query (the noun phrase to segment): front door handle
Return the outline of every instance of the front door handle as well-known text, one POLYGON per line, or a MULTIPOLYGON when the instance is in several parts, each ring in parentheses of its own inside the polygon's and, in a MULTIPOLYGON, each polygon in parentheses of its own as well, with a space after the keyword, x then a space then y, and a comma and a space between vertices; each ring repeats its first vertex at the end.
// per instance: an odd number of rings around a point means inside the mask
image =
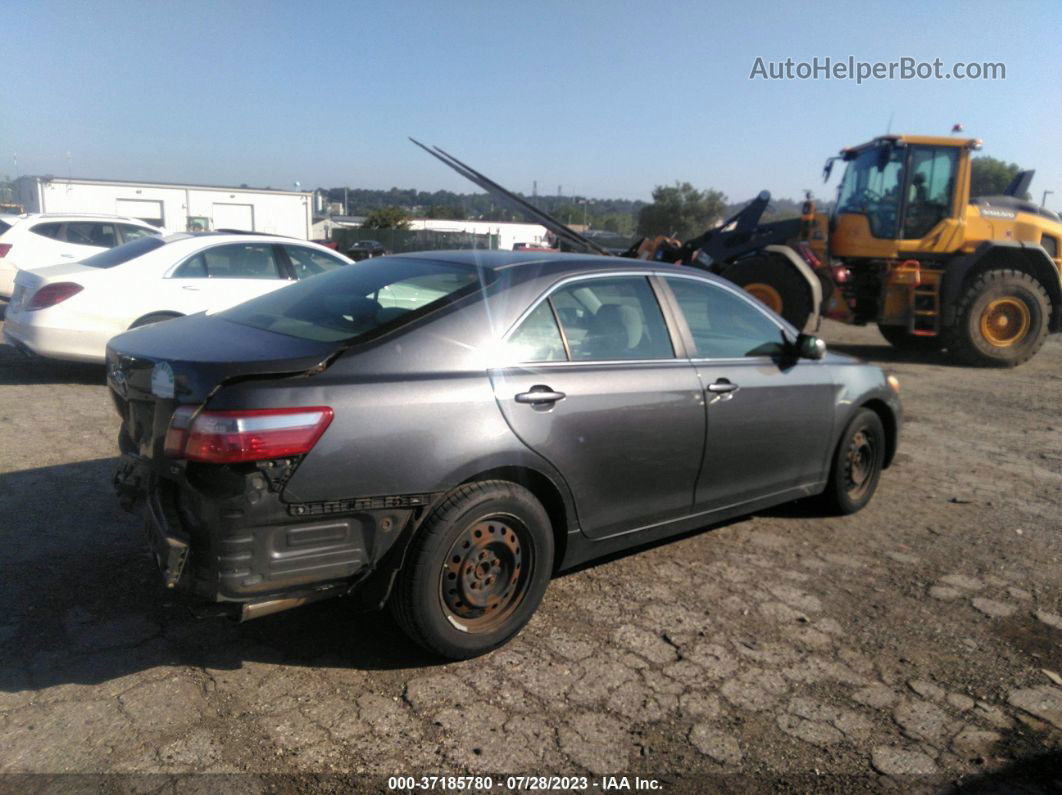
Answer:
POLYGON ((516 394, 514 398, 516 402, 525 404, 538 405, 554 403, 564 399, 567 395, 562 392, 554 391, 551 387, 543 385, 534 385, 529 391, 516 394))
POLYGON ((708 391, 715 394, 724 394, 731 393, 739 389, 738 385, 733 383, 726 379, 720 379, 706 387, 708 391))
POLYGON ((182 287, 183 290, 192 291, 198 291, 201 289, 200 288, 196 286, 184 285, 182 287))

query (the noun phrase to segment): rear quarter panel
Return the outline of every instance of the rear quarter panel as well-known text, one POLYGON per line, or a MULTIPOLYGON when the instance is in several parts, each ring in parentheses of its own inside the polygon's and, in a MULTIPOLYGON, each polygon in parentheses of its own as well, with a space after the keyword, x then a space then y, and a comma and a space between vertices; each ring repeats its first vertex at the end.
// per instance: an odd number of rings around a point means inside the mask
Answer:
POLYGON ((346 353, 323 373, 305 377, 248 381, 223 387, 209 404, 214 409, 326 405, 334 409, 334 421, 285 486, 284 498, 295 503, 358 497, 429 493, 449 489, 477 474, 502 466, 526 466, 547 476, 561 487, 559 474, 518 440, 499 412, 484 359, 492 338, 490 320, 482 302, 475 301, 448 309, 444 315, 346 353))

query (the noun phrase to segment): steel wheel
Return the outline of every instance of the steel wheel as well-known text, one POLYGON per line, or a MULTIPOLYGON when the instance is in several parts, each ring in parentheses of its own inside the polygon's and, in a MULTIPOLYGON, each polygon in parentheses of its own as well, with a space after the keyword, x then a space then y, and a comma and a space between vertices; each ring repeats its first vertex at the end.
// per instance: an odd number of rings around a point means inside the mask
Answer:
POLYGON ((1029 331, 1031 320, 1029 309, 1023 301, 1014 297, 1008 296, 991 301, 983 310, 980 319, 980 328, 982 336, 991 344, 997 347, 1010 347, 1021 341, 1029 331))
POLYGON ((439 580, 440 598, 443 610, 449 622, 461 630, 473 633, 492 632, 504 623, 520 605, 526 594, 533 570, 533 547, 528 540, 528 530, 515 517, 498 515, 487 518, 468 526, 450 546, 439 580))
POLYGON ((874 438, 864 429, 859 429, 850 439, 846 454, 845 479, 846 491, 850 499, 854 501, 861 500, 875 480, 880 461, 880 457, 877 452, 874 438))
POLYGON ((855 513, 867 505, 875 493, 885 461, 887 439, 881 418, 872 410, 864 408, 857 411, 841 435, 834 452, 828 480, 822 498, 825 507, 832 513, 849 514, 855 513))
POLYGON ((547 587, 553 567, 554 534, 548 514, 533 493, 523 486, 509 481, 487 480, 461 484, 436 505, 410 542, 407 560, 399 573, 390 600, 391 611, 407 636, 429 651, 451 659, 465 659, 489 652, 518 633, 538 607, 547 587))

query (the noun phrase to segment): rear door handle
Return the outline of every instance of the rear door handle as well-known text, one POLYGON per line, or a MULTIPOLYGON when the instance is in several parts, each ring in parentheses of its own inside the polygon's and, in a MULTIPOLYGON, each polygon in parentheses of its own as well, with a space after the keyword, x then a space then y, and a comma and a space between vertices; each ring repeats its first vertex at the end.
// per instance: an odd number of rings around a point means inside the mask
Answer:
POLYGON ((719 380, 711 384, 707 387, 708 391, 717 394, 722 394, 731 393, 739 389, 739 386, 725 379, 719 379, 719 380))
POLYGON ((534 385, 528 392, 519 393, 514 396, 515 401, 519 403, 535 405, 554 403, 564 399, 566 395, 565 393, 552 390, 552 388, 544 385, 534 385))
POLYGON ((198 291, 201 289, 200 288, 196 286, 184 285, 182 287, 183 290, 192 291, 198 291))

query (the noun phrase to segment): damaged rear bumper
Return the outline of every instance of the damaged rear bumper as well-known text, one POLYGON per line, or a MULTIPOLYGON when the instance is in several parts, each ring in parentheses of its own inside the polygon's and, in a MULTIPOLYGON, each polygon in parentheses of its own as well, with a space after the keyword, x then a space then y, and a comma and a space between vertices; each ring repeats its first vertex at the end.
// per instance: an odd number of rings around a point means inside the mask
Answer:
POLYGON ((121 458, 113 481, 121 506, 143 517, 147 541, 166 587, 191 596, 198 614, 225 613, 244 620, 352 592, 371 575, 405 529, 426 508, 429 497, 357 499, 318 504, 283 502, 279 489, 257 466, 158 466, 136 454, 126 453, 121 458))

